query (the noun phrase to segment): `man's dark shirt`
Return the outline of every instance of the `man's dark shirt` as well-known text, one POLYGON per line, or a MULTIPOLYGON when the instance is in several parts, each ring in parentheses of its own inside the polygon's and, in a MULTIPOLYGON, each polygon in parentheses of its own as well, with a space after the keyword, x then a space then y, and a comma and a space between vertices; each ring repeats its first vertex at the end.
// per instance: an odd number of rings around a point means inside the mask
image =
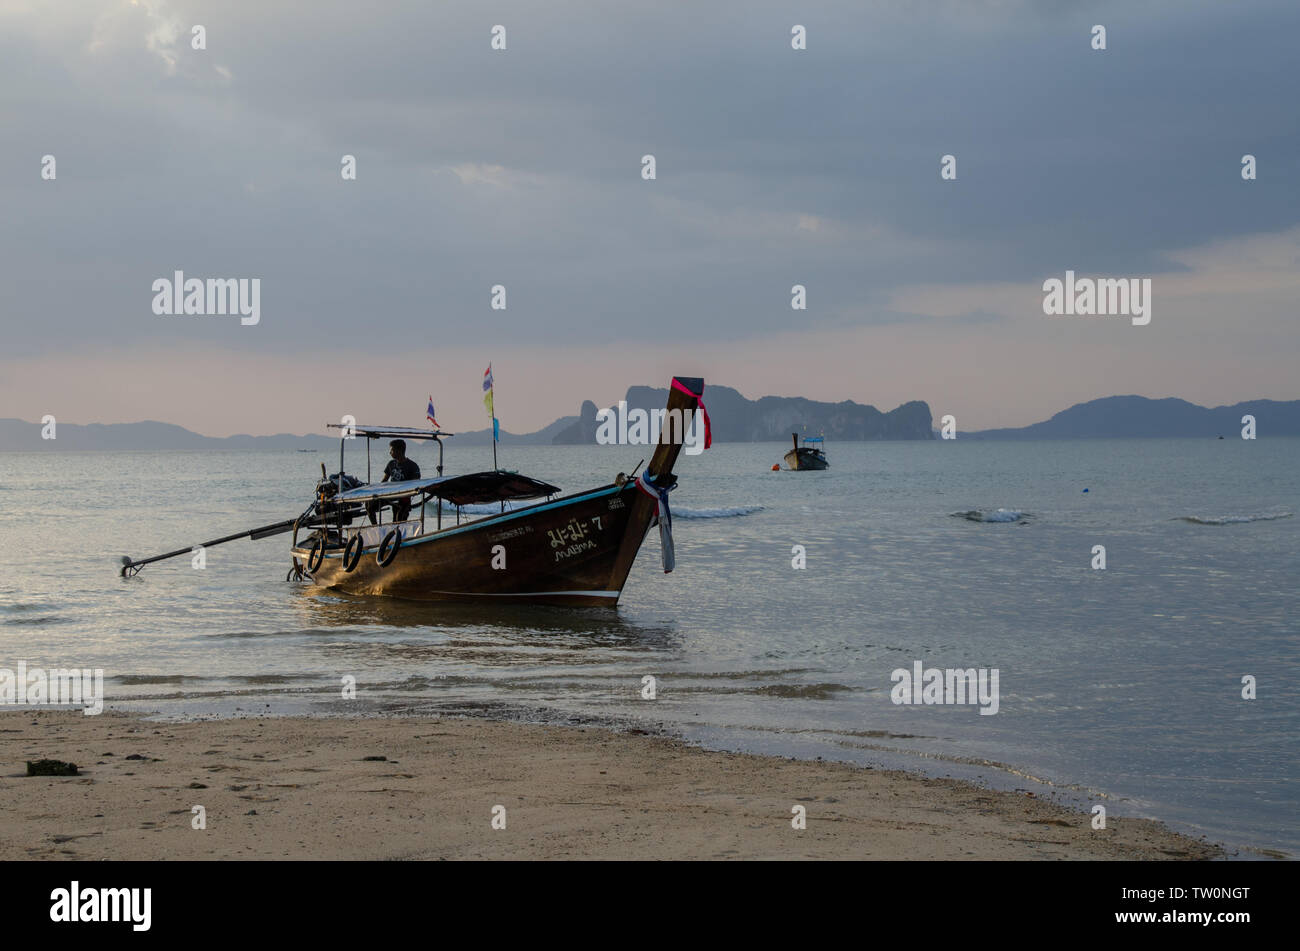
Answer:
POLYGON ((385 468, 385 475, 390 482, 397 482, 418 479, 422 476, 419 467, 411 458, 405 458, 401 460, 392 459, 385 468))

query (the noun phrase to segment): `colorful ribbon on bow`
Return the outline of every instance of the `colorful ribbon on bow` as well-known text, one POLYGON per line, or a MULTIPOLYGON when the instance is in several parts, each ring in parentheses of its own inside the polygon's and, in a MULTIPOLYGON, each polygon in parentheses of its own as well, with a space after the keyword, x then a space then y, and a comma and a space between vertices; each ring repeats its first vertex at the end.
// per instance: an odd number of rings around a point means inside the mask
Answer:
POLYGON ((662 487, 655 485, 652 476, 643 473, 636 478, 637 487, 657 501, 661 546, 661 555, 664 573, 669 573, 675 568, 675 553, 672 536, 671 514, 669 509, 668 492, 675 486, 662 487))
POLYGON ((697 402, 699 410, 703 418, 705 435, 705 444, 704 448, 707 449, 711 447, 711 424, 709 416, 702 399, 702 394, 695 394, 681 383, 675 376, 672 380, 672 387, 694 398, 697 402))

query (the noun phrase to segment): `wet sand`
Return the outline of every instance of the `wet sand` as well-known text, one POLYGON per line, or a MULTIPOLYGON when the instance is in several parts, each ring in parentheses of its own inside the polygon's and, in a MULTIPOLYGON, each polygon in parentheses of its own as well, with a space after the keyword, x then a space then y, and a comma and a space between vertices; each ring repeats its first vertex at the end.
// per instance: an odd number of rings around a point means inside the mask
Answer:
POLYGON ((1217 847, 1175 833, 1150 820, 1109 818, 1106 830, 1092 830, 1091 816, 1023 793, 992 791, 963 782, 841 764, 703 751, 671 739, 590 728, 558 728, 470 719, 392 719, 254 718, 159 724, 121 713, 0 711, 0 859, 151 859, 1204 859, 1219 856, 1217 847), (82 769, 77 777, 27 777, 26 760, 70 760, 82 769), (806 829, 792 829, 795 805, 806 810, 806 829), (207 828, 194 829, 194 806, 203 806, 207 828), (493 828, 494 808, 504 807, 505 829, 493 828))

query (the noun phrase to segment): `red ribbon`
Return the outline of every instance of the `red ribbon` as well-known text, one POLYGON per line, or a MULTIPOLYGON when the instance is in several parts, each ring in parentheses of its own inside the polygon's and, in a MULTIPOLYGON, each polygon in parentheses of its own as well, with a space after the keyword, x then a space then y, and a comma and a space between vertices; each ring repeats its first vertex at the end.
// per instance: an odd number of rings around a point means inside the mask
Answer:
POLYGON ((711 422, 706 408, 702 400, 702 394, 696 394, 687 388, 674 377, 672 380, 672 387, 692 397, 697 401, 698 407, 703 417, 705 430, 705 449, 711 448, 711 422))

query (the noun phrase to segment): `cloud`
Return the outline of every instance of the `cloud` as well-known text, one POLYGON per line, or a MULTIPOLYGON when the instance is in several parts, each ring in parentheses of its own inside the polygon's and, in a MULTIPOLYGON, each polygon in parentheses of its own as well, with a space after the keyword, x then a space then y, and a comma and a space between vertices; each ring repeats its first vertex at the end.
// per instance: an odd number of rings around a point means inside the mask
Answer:
POLYGON ((1300 293, 1300 272, 1288 271, 1284 263, 1300 249, 1300 228, 1278 234, 1247 236, 1182 252, 1194 269, 1153 275, 1155 316, 1149 327, 1131 327, 1128 322, 1045 317, 1040 283, 904 287, 888 304, 909 311, 914 321, 860 321, 821 329, 793 326, 725 341, 661 339, 631 348, 617 335, 593 334, 580 343, 527 344, 487 334, 468 340, 411 341, 392 351, 373 346, 373 326, 366 323, 339 379, 395 381, 393 386, 328 388, 304 402, 300 369, 332 365, 337 358, 320 339, 304 339, 292 364, 275 354, 224 345, 199 348, 190 343, 112 348, 91 354, 53 353, 38 359, 0 360, 0 402, 7 414, 35 420, 48 412, 72 422, 163 419, 215 436, 243 432, 317 432, 323 422, 343 413, 401 424, 422 414, 424 395, 432 388, 444 426, 481 429, 481 372, 490 359, 501 387, 497 410, 509 431, 531 431, 576 411, 584 398, 613 404, 633 382, 663 385, 671 374, 699 375, 756 397, 768 394, 869 402, 885 410, 911 399, 927 399, 937 415, 954 411, 965 428, 1025 425, 1078 402, 1121 391, 1156 397, 1175 395, 1212 406, 1255 398, 1293 399, 1297 349, 1293 302, 1300 293), (1207 348, 1232 374, 1190 372, 1207 348), (1209 287, 1233 288, 1233 299, 1203 293, 1209 287))
MULTIPOLYGON (((160 0, 117 0, 101 7, 102 11, 94 20, 86 51, 101 58, 127 56, 141 48, 151 53, 162 66, 166 75, 174 75, 179 61, 183 33, 186 29, 181 20, 160 0)), ((76 20, 72 18, 70 25, 75 28, 76 20)))
POLYGON ((518 181, 517 176, 513 175, 500 165, 491 165, 479 163, 463 163, 451 169, 463 185, 487 185, 497 187, 511 187, 512 181, 518 181))
MULTIPOLYGON (((1075 269, 1078 277, 1119 278, 1151 278, 1154 307, 1164 318, 1188 330, 1202 324, 1220 328, 1229 320, 1245 340, 1252 331, 1294 329, 1294 301, 1300 298, 1300 226, 1279 232, 1236 236, 1193 247, 1163 252, 1163 256, 1180 268, 1142 273, 1103 273, 1075 269)), ((921 318, 958 318, 980 312, 1009 320, 1036 321, 1042 317, 1043 281, 1036 279, 1023 282, 990 282, 902 286, 890 294, 890 309, 921 318)), ((1069 265, 1065 264, 1057 271, 1043 275, 1042 280, 1052 277, 1062 278, 1069 265)), ((1293 349, 1300 350, 1300 335, 1296 335, 1293 349)))

